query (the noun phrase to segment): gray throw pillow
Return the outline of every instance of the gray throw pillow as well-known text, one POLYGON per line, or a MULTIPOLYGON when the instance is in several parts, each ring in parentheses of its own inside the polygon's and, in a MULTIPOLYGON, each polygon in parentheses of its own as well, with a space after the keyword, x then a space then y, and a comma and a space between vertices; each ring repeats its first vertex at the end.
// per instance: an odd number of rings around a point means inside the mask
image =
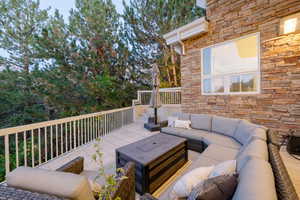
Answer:
POLYGON ((235 174, 233 175, 224 175, 208 179, 200 183, 195 187, 193 189, 188 198, 188 200, 230 200, 234 194, 235 191, 238 183, 237 175, 235 174))

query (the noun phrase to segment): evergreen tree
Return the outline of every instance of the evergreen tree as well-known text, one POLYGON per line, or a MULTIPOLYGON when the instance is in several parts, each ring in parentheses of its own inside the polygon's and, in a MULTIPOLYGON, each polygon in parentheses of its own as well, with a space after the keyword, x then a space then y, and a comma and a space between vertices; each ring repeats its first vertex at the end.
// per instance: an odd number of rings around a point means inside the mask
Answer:
POLYGON ((34 43, 34 35, 40 32, 42 28, 47 22, 48 15, 47 14, 47 10, 43 10, 39 8, 39 0, 1 0, 0 3, 0 48, 5 50, 8 55, 6 56, 0 56, 0 62, 2 66, 13 67, 26 72, 29 72, 31 66, 35 66, 38 65, 38 60, 35 60, 35 51, 32 46, 34 43))
POLYGON ((197 7, 195 1, 187 0, 131 0, 128 6, 124 1, 123 3, 125 8, 124 15, 124 21, 127 32, 127 38, 132 46, 132 53, 136 61, 140 66, 141 69, 147 69, 151 63, 156 62, 160 65, 162 82, 161 83, 163 87, 172 87, 180 86, 180 76, 179 69, 180 57, 173 50, 173 49, 166 45, 163 35, 168 32, 192 21, 192 20, 204 15, 204 10, 197 7))

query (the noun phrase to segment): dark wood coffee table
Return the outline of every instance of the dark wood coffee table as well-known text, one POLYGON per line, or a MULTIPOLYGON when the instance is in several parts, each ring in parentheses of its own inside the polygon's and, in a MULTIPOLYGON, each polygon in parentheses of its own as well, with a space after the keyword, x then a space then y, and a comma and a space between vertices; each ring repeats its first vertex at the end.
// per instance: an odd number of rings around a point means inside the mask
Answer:
POLYGON ((140 194, 149 193, 153 193, 159 187, 179 169, 188 161, 187 143, 186 139, 161 133, 159 133, 131 144, 121 147, 116 150, 116 162, 117 168, 123 167, 128 161, 133 161, 136 165, 136 191, 140 194))

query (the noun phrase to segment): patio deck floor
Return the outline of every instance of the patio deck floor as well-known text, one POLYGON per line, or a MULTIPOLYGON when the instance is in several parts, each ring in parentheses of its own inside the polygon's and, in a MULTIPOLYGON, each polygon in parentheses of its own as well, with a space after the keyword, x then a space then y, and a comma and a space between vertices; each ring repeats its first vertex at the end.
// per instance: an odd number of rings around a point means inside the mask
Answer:
MULTIPOLYGON (((158 133, 159 132, 150 132, 143 128, 143 121, 138 121, 131 124, 123 127, 117 130, 113 131, 106 135, 101 138, 100 145, 101 149, 103 153, 103 160, 106 173, 115 173, 115 150, 120 147, 134 142, 158 133)), ((84 170, 93 171, 98 170, 98 165, 92 160, 92 156, 95 152, 95 148, 94 145, 96 141, 91 142, 79 147, 64 155, 50 161, 40 166, 42 168, 54 170, 58 168, 64 164, 79 156, 84 157, 84 170)))
MULTIPOLYGON (((105 173, 111 174, 115 173, 116 168, 115 159, 116 159, 115 150, 120 147, 159 133, 160 132, 151 132, 147 130, 143 127, 144 122, 143 118, 131 124, 114 131, 113 131, 107 135, 103 136, 100 143, 101 149, 103 153, 103 160, 105 171, 105 173)), ((87 176, 94 177, 96 172, 100 166, 92 160, 92 156, 95 152, 95 146, 94 148, 95 140, 89 143, 82 146, 78 147, 74 150, 50 161, 40 166, 40 168, 54 170, 58 168, 66 163, 79 156, 84 157, 84 174, 87 176)), ((194 160, 199 153, 189 151, 189 159, 194 160)), ((139 195, 137 193, 136 198, 137 200, 139 199, 139 195)))

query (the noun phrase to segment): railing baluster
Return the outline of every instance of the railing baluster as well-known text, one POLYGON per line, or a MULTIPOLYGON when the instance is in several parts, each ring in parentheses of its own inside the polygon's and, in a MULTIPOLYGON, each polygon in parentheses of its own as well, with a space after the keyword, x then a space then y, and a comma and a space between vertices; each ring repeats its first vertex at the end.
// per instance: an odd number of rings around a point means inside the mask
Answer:
POLYGON ((84 144, 83 143, 83 124, 84 120, 82 118, 80 121, 81 130, 80 133, 81 137, 81 141, 80 145, 84 144))
POLYGON ((53 127, 51 124, 50 129, 50 149, 51 159, 53 159, 53 127))
POLYGON ((69 151, 68 150, 68 125, 69 124, 65 123, 65 152, 69 151))
POLYGON ((85 121, 84 129, 85 127, 84 135, 84 139, 86 145, 87 142, 87 124, 86 126, 87 122, 87 118, 83 121, 85 121))
POLYGON ((99 117, 95 116, 95 137, 97 140, 98 136, 98 118, 99 117))
POLYGON ((27 166, 27 142, 26 133, 28 132, 24 131, 23 134, 23 138, 24 142, 23 140, 24 144, 24 166, 27 166))
POLYGON ((19 155, 18 140, 18 133, 16 133, 15 136, 15 140, 16 150, 15 148, 16 154, 16 167, 19 167, 19 155))
POLYGON ((32 156, 31 154, 32 163, 32 167, 35 167, 35 159, 34 155, 35 157, 34 146, 35 148, 34 139, 34 130, 31 130, 31 144, 32 142, 31 147, 31 152, 32 156))
POLYGON ((39 160, 39 165, 42 163, 41 158, 41 128, 38 128, 38 146, 39 160))
POLYGON ((93 136, 92 140, 96 139, 95 138, 95 117, 92 117, 92 138, 93 136))
POLYGON ((9 148, 9 135, 5 135, 4 137, 5 143, 5 164, 6 174, 8 174, 10 170, 10 159, 9 155, 10 157, 9 148))
POLYGON ((45 143, 45 161, 48 161, 48 138, 47 131, 48 127, 44 127, 44 131, 45 143))
POLYGON ((76 121, 74 121, 73 124, 73 134, 74 146, 74 150, 76 148, 77 144, 76 138, 77 140, 76 133, 77 135, 76 131, 77 131, 76 125, 76 121))
POLYGON ((63 124, 64 123, 60 124, 60 131, 61 135, 60 133, 61 137, 60 139, 61 143, 61 154, 63 154, 63 124))
POLYGON ((56 157, 58 157, 58 124, 56 124, 55 127, 55 133, 56 141, 55 139, 56 145, 56 157))
POLYGON ((107 133, 107 123, 106 125, 107 118, 107 114, 104 114, 104 135, 108 134, 107 133))
POLYGON ((68 122, 69 126, 68 125, 69 128, 68 129, 69 143, 69 150, 72 150, 72 122, 68 122))

